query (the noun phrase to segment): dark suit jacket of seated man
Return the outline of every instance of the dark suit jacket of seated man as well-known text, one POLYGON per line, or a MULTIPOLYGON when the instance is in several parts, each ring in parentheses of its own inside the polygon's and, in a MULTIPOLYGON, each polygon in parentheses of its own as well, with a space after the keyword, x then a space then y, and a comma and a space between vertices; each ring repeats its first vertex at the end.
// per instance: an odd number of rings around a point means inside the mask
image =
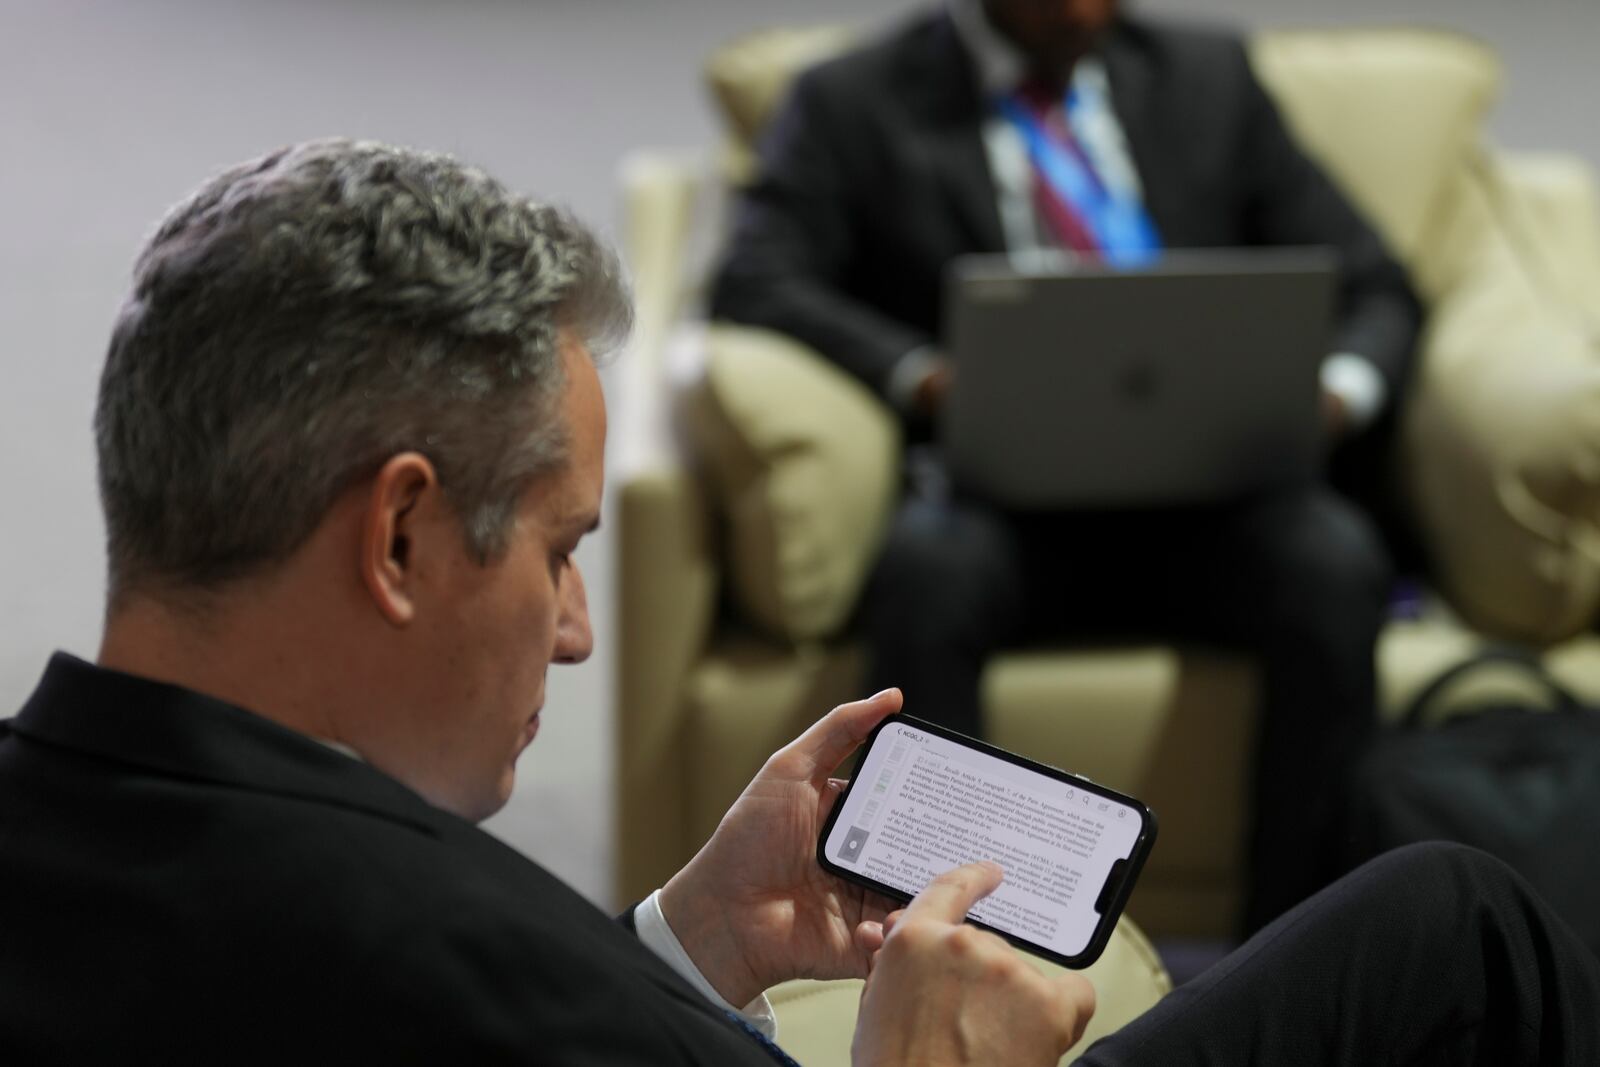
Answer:
MULTIPOLYGON (((1076 151, 1105 186, 1145 213, 1164 248, 1323 244, 1339 256, 1337 320, 1322 374, 1325 413, 1344 487, 1379 511, 1390 416, 1405 385, 1421 312, 1403 271, 1368 224, 1292 139, 1234 34, 1130 16, 1111 0, 950 0, 883 37, 802 74, 763 141, 759 173, 742 196, 712 301, 715 315, 786 332, 835 361, 904 414, 913 440, 927 433, 951 379, 939 350, 943 270, 959 255, 1075 244, 1080 238, 1058 225, 1013 110, 1019 102, 1072 131, 1076 151)), ((980 734, 979 679, 984 659, 998 648, 1044 637, 1154 637, 1222 644, 1254 652, 1263 666, 1263 724, 1254 786, 1253 869, 1245 926, 1251 930, 1327 879, 1341 783, 1374 724, 1373 648, 1390 596, 1391 556, 1366 512, 1317 485, 1197 508, 1015 515, 946 488, 937 459, 915 448, 910 492, 890 531, 861 608, 871 652, 870 684, 895 678, 916 713, 980 734)))
MULTIPOLYGON (((829 774, 901 702, 895 690, 837 708, 770 760, 697 858, 617 923, 475 825, 509 798, 518 756, 538 733, 548 666, 582 661, 593 644, 575 546, 600 517, 606 411, 592 358, 629 314, 614 261, 576 221, 444 156, 334 139, 297 145, 224 171, 171 213, 140 256, 103 372, 95 427, 110 563, 107 618, 96 665, 58 655, 22 711, 0 727, 0 1063, 780 1063, 761 990, 789 976, 866 975, 853 1056, 864 1064, 1052 1063, 1079 1038, 1095 997, 1081 975, 1045 976, 997 937, 961 922, 1002 873, 981 860, 940 875, 902 912, 825 875, 813 859, 818 830, 841 786, 829 774)), ((1511 872, 1478 853, 1434 848, 1376 862, 1265 933, 1236 959, 1088 1053, 1087 1063, 1242 1061, 1250 1046, 1273 1062, 1372 1062, 1396 1040, 1443 1052, 1470 1044, 1493 1062, 1595 1062, 1595 963, 1511 872)))

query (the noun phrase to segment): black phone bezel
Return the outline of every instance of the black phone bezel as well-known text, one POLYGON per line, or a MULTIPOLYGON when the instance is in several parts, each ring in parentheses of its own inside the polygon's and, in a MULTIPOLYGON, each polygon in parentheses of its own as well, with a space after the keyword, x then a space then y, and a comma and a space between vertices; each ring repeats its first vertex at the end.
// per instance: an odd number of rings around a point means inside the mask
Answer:
POLYGON ((895 900, 910 902, 912 895, 833 862, 825 855, 825 845, 857 779, 859 770, 884 729, 892 723, 906 725, 1024 768, 1132 808, 1138 813, 1142 825, 1121 879, 1111 895, 1083 952, 1068 957, 1040 944, 969 917, 965 921, 995 933, 1018 948, 1071 969, 1083 969, 1094 963, 1102 954, 1125 907, 1158 833, 1155 812, 1140 800, 1076 774, 1036 761, 942 726, 904 713, 895 713, 879 723, 859 749, 850 780, 829 813, 817 841, 816 860, 826 872, 895 900))

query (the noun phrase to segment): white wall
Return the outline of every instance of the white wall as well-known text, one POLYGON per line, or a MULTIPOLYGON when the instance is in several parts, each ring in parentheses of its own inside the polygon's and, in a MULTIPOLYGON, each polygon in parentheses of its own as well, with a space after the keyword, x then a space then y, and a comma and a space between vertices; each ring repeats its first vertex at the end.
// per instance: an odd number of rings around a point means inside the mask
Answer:
MULTIPOLYGON (((314 0, 0 0, 0 342, 0 716, 25 699, 50 649, 92 656, 98 642, 103 560, 88 423, 103 345, 139 240, 162 211, 213 169, 289 140, 340 133, 446 149, 487 167, 516 187, 567 203, 608 230, 615 220, 613 173, 619 156, 633 146, 711 146, 716 132, 698 77, 698 60, 715 44, 742 30, 783 22, 881 19, 909 9, 905 0, 543 0, 458 0, 448 3, 314 0)), ((1572 149, 1600 165, 1600 128, 1584 114, 1599 87, 1591 52, 1600 35, 1600 5, 1593 0, 1199 0, 1149 0, 1148 9, 1214 13, 1254 25, 1413 21, 1455 26, 1488 38, 1506 59, 1510 87, 1492 126, 1500 142, 1517 147, 1572 149)), ((589 665, 555 671, 540 741, 524 761, 518 795, 492 827, 600 900, 608 883, 610 549, 603 539, 583 549, 601 644, 589 665)))

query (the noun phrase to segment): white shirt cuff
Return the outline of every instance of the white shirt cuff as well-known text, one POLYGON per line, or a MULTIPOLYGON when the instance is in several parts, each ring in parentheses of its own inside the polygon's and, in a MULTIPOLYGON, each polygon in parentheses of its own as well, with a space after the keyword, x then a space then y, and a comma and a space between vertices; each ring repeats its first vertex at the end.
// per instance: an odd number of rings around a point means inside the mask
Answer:
POLYGON ((725 1011, 736 1012, 770 1040, 776 1041, 777 1021, 770 1002, 764 993, 742 1008, 736 1007, 725 1000, 705 978, 683 947, 667 922, 660 907, 657 890, 636 907, 633 918, 636 933, 640 941, 654 952, 712 1003, 725 1011))
POLYGON ((1387 399, 1387 385, 1381 373, 1369 359, 1353 353, 1342 352, 1329 355, 1321 364, 1320 379, 1322 388, 1338 397, 1343 403, 1352 426, 1359 429, 1368 426, 1382 410, 1387 399))

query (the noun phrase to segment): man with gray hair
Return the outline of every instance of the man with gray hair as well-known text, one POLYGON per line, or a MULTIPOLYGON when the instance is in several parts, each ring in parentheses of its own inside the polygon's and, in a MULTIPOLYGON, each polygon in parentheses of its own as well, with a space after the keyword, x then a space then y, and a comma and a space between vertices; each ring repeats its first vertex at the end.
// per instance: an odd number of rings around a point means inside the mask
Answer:
MULTIPOLYGON (((110 572, 107 619, 97 666, 58 654, 22 714, 0 726, 0 1056, 12 1062, 328 1062, 771 1062, 760 990, 789 976, 862 974, 881 941, 885 903, 826 879, 810 859, 831 771, 899 701, 893 692, 839 709, 778 757, 699 863, 624 918, 633 935, 544 871, 473 827, 509 799, 517 756, 536 735, 548 664, 583 661, 593 644, 575 547, 599 523, 605 414, 593 357, 624 335, 631 309, 615 258, 578 222, 446 157, 336 139, 294 146, 223 172, 167 216, 143 252, 108 350, 95 423, 110 572)), ((999 977, 971 1010, 1028 1010, 1030 1039, 1054 1051, 1080 1034, 1093 995, 1082 981, 1050 981, 959 921, 997 872, 974 866, 944 880, 881 967, 889 974, 938 951, 939 938, 977 941, 964 958, 999 977)), ((903 981, 865 1019, 890 1019, 919 983, 903 981)), ((864 1022, 864 1050, 884 1028, 864 1022)))
MULTIPOLYGON (((111 567, 107 619, 96 665, 58 654, 20 715, 0 725, 0 1054, 6 1062, 781 1063, 762 989, 789 976, 867 975, 853 1049, 858 1064, 1051 1063, 1080 1037, 1095 997, 1082 976, 1047 977, 962 917, 1003 875, 984 862, 946 872, 903 910, 824 875, 813 859, 818 829, 841 787, 830 774, 901 701, 897 689, 837 708, 770 759, 697 858, 617 923, 474 825, 508 800, 517 758, 537 732, 548 665, 583 661, 593 644, 574 548, 599 521, 606 414, 593 358, 625 330, 629 306, 614 258, 577 222, 445 157, 343 140, 294 146, 224 172, 167 217, 143 252, 109 348, 95 425, 111 567)), ((1228 1061, 1245 1039, 1283 1062, 1371 1061, 1390 1036, 1440 1020, 1500 1062, 1594 1055, 1595 966, 1572 960, 1570 938, 1506 868, 1462 849, 1414 852, 1370 867, 1268 930, 1231 963, 1088 1054, 1091 1062, 1174 1062, 1173 1048, 1228 1061), (1403 984, 1403 996, 1344 995, 1375 971, 1403 984), (1281 981, 1297 968, 1317 983, 1281 981)))

